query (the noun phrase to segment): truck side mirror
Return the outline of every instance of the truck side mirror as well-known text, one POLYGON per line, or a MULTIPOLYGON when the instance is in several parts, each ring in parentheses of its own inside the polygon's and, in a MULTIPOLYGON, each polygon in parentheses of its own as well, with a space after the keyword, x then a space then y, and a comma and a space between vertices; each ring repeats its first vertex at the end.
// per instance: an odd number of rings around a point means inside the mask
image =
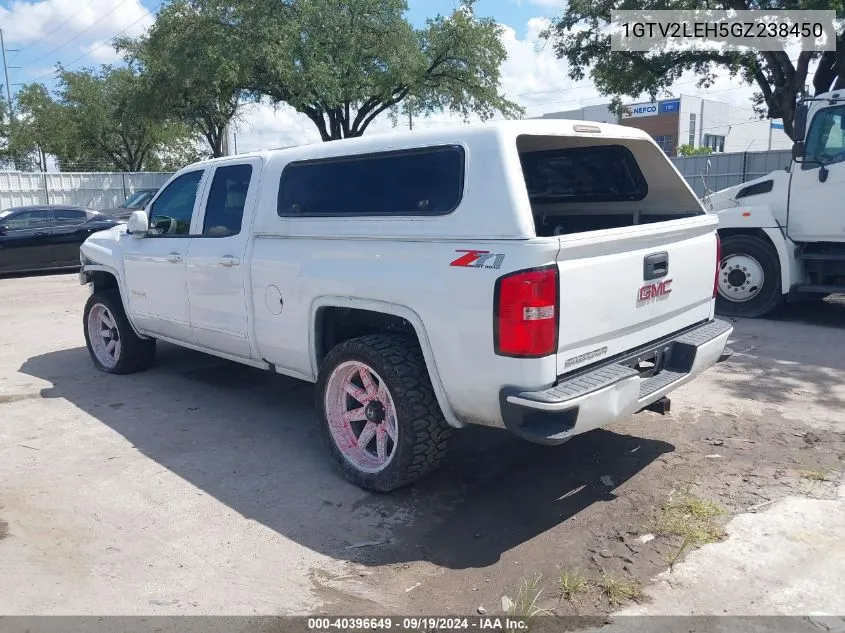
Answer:
POLYGON ((127 223, 127 233, 131 234, 133 237, 140 238, 145 236, 149 231, 149 222, 148 217, 145 211, 140 210, 132 212, 127 223))
POLYGON ((805 145, 803 140, 795 140, 792 146, 792 157, 794 161, 799 163, 803 162, 805 150, 805 145))
POLYGON ((796 106, 793 122, 793 139, 796 141, 802 141, 805 139, 807 115, 808 113, 808 108, 806 103, 801 103, 796 106))

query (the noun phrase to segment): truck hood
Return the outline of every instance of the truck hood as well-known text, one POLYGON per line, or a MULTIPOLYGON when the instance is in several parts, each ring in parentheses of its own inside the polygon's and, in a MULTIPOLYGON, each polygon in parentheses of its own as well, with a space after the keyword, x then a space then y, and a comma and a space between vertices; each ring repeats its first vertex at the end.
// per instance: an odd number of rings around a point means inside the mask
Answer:
POLYGON ((707 210, 715 213, 740 206, 753 205, 766 205, 780 200, 784 200, 788 189, 790 174, 784 170, 778 170, 765 176, 736 185, 710 194, 704 197, 703 204, 707 210))

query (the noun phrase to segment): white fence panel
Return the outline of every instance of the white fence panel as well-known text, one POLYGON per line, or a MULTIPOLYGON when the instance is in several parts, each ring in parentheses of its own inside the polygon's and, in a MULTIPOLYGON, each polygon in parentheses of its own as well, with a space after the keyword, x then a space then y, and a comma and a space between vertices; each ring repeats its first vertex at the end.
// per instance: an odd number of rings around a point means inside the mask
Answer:
POLYGON ((44 204, 63 204, 98 209, 112 208, 117 206, 138 189, 155 188, 162 186, 172 174, 168 173, 80 173, 68 172, 52 173, 0 172, 0 210, 17 206, 44 204))

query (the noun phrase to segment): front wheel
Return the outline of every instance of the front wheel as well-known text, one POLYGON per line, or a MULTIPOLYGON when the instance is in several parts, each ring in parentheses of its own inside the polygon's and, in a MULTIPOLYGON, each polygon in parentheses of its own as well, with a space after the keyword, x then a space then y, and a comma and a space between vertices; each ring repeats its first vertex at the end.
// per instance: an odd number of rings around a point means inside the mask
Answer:
POLYGON ((97 368, 107 373, 118 374, 128 374, 142 371, 150 367, 154 361, 156 346, 155 340, 141 338, 136 335, 126 316, 119 294, 116 290, 109 289, 93 293, 86 302, 83 321, 86 344, 92 360, 97 368))
POLYGON ((775 310, 782 302, 780 263, 776 251, 772 245, 760 238, 752 235, 734 235, 723 239, 718 275, 718 292, 715 311, 724 316, 752 318, 761 317, 775 310))
POLYGON ((364 336, 341 343, 332 350, 321 367, 317 389, 317 397, 321 431, 328 449, 345 477, 365 490, 387 492, 414 482, 434 470, 445 456, 451 431, 439 408, 419 346, 415 340, 404 335, 381 334, 364 336))

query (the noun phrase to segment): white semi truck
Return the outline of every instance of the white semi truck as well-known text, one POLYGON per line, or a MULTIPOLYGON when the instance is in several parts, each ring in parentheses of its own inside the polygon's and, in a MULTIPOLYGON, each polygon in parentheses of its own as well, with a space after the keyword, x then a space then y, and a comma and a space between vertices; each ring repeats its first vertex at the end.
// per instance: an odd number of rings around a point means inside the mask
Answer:
POLYGON ((717 312, 727 316, 759 317, 771 312, 788 298, 826 295, 845 292, 845 90, 826 93, 799 103, 796 112, 793 160, 789 168, 712 194, 705 198, 705 206, 718 215, 721 241, 721 257, 718 276, 717 312))

